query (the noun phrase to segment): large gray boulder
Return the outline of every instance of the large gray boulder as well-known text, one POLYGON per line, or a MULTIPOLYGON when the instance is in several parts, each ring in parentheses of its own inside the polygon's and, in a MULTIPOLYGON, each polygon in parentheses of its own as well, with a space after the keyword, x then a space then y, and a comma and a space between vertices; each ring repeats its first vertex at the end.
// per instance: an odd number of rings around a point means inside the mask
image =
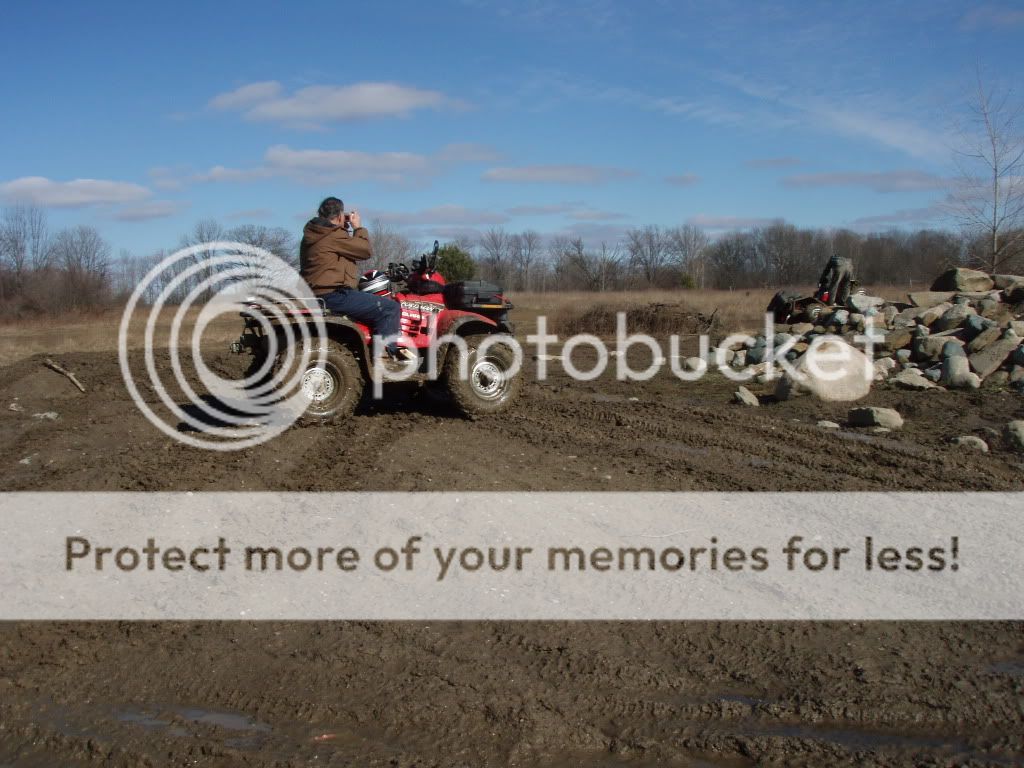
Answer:
POLYGON ((941 292, 912 292, 908 294, 908 298, 915 307, 924 309, 944 303, 951 302, 955 295, 955 291, 941 292))
POLYGON ((995 320, 1004 315, 1007 310, 1000 300, 992 299, 983 299, 975 304, 980 315, 986 318, 995 320))
POLYGON ((970 317, 977 314, 973 308, 966 304, 956 304, 951 307, 931 325, 932 331, 939 332, 956 329, 962 326, 966 321, 970 317))
POLYGON ((886 351, 892 352, 909 346, 912 340, 912 333, 907 329, 903 328, 894 330, 886 334, 881 345, 886 351))
POLYGON ((745 387, 739 386, 734 395, 734 401, 740 404, 752 407, 756 407, 760 405, 758 398, 749 390, 745 387))
POLYGON ((775 395, 779 400, 786 400, 799 395, 810 394, 824 401, 839 402, 855 401, 864 397, 870 392, 874 371, 873 363, 858 349, 838 339, 830 339, 813 346, 794 363, 795 376, 786 371, 777 383, 775 395), (840 356, 844 359, 829 360, 823 358, 840 356))
POLYGON ((834 325, 841 326, 846 325, 850 319, 850 311, 843 309, 837 309, 831 316, 829 322, 834 325))
POLYGON ((858 427, 882 427, 888 429, 900 429, 904 424, 902 416, 894 409, 879 407, 861 407, 852 409, 848 412, 848 421, 851 426, 858 427))
POLYGON ((984 331, 989 328, 999 326, 996 322, 979 314, 975 314, 966 319, 962 328, 966 339, 970 340, 984 331))
POLYGON ((995 289, 1004 290, 1011 285, 1015 283, 1024 283, 1024 276, 1014 275, 997 274, 992 276, 995 289))
POLYGON ((1013 304, 1024 303, 1024 280, 1012 284, 1004 290, 1004 294, 1006 301, 1013 304))
POLYGON ((970 371, 970 363, 965 355, 950 356, 943 359, 940 378, 940 383, 952 389, 978 389, 981 385, 981 378, 976 374, 970 371))
POLYGON ((990 344, 980 351, 969 356, 971 368, 983 379, 999 369, 1016 350, 1020 346, 1021 340, 1015 336, 1008 336, 1000 339, 990 344))
POLYGON ((953 445, 973 451, 977 451, 988 454, 989 448, 986 442, 980 438, 972 435, 966 435, 953 438, 951 441, 953 445))
POLYGON ((997 326, 993 326, 982 331, 967 344, 967 351, 972 354, 983 350, 999 339, 1002 334, 1002 329, 997 326))
POLYGON ((983 454, 988 454, 988 443, 972 434, 968 434, 957 437, 953 437, 950 441, 952 444, 973 451, 979 451, 983 454))
POLYGON ((1024 452, 1024 420, 1016 420, 1008 423, 1005 428, 1004 433, 1011 447, 1015 450, 1020 452, 1024 452))
POLYGON ((919 322, 926 326, 930 326, 942 317, 953 305, 950 302, 946 302, 932 306, 919 312, 917 316, 919 322))
POLYGON ((922 391, 932 389, 939 389, 938 385, 928 380, 919 369, 914 368, 910 368, 902 371, 888 380, 900 388, 915 391, 922 391))
POLYGON ((937 361, 941 358, 943 349, 948 342, 961 343, 960 340, 946 336, 920 336, 915 338, 912 345, 913 359, 922 362, 932 362, 937 361))
POLYGON ((864 313, 873 308, 878 308, 885 304, 885 299, 875 296, 871 296, 864 294, 852 294, 847 301, 847 306, 851 309, 859 313, 864 313))
POLYGON ((994 281, 988 274, 975 270, 963 268, 953 268, 940 275, 931 286, 932 291, 976 292, 989 291, 994 287, 994 281))
POLYGON ((874 369, 874 381, 883 381, 887 379, 892 372, 897 367, 897 363, 892 357, 885 357, 875 360, 873 365, 874 369))

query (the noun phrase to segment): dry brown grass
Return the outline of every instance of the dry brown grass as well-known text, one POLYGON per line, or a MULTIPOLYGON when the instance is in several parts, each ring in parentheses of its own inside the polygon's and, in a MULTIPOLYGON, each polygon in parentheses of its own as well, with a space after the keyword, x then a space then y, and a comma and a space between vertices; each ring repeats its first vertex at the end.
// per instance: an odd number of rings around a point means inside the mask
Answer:
POLYGON ((629 333, 643 333, 660 336, 696 334, 711 332, 718 327, 717 313, 706 314, 690 310, 678 303, 649 302, 622 306, 602 303, 575 305, 560 309, 550 321, 550 330, 561 337, 585 333, 606 336, 614 335, 618 328, 618 316, 621 312, 625 317, 625 326, 629 333))
MULTIPOLYGON (((42 318, 30 321, 22 320, 0 326, 0 365, 6 365, 37 354, 58 355, 71 352, 116 351, 121 317, 120 311, 111 311, 102 314, 71 319, 65 318, 42 318)), ((223 316, 207 327, 203 335, 203 343, 229 343, 239 336, 242 325, 240 318, 223 316)), ((172 317, 177 308, 164 309, 156 323, 154 336, 156 347, 167 347, 169 343, 172 317)), ((140 312, 129 327, 129 348, 140 348, 143 344, 145 325, 145 314, 140 312)), ((190 311, 185 317, 178 346, 189 345, 197 311, 190 311)))
MULTIPOLYGON (((524 293, 511 294, 510 298, 516 308, 511 316, 520 331, 527 333, 535 331, 537 316, 547 316, 549 331, 564 318, 571 318, 593 313, 594 317, 607 315, 612 317, 611 333, 614 333, 614 313, 648 306, 659 303, 679 306, 681 310, 709 316, 717 310, 717 328, 724 332, 756 332, 763 328, 765 309, 778 288, 731 290, 677 290, 608 292, 524 293)), ((881 296, 893 301, 906 299, 906 288, 891 286, 862 286, 869 294, 881 296)), ((793 290, 810 293, 814 291, 814 286, 786 286, 793 290)), ((639 332, 647 330, 628 324, 629 330, 639 332)), ((599 334, 601 330, 590 330, 599 334)))
MULTIPOLYGON (((607 293, 577 292, 551 294, 527 293, 511 295, 511 299, 516 307, 512 317, 524 331, 531 332, 536 326, 536 317, 546 315, 551 329, 563 319, 589 311, 610 313, 613 319, 611 329, 614 333, 614 312, 627 311, 655 304, 676 305, 683 311, 709 316, 717 310, 718 327, 732 331, 755 330, 763 324, 763 312, 775 291, 766 289, 737 291, 701 290, 671 291, 634 291, 607 293)), ((631 324, 627 327, 638 332, 646 329, 636 328, 631 324)))

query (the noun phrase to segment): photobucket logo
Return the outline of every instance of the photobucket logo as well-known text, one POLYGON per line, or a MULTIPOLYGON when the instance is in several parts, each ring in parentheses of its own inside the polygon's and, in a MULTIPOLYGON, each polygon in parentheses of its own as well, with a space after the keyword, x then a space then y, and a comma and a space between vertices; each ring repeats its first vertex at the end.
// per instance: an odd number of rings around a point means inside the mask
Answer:
MULTIPOLYGON (((813 337, 798 349, 802 336, 789 334, 787 339, 776 342, 775 321, 771 314, 764 315, 764 335, 759 339, 746 333, 733 334, 722 339, 712 352, 711 339, 706 333, 697 336, 698 350, 694 355, 682 355, 682 339, 677 333, 669 336, 667 355, 661 339, 648 334, 628 332, 626 312, 617 312, 616 337, 608 341, 594 334, 576 334, 563 338, 548 332, 548 319, 542 315, 537 318, 537 331, 524 338, 536 363, 535 375, 538 382, 548 379, 549 363, 558 363, 565 374, 575 381, 592 381, 605 375, 614 357, 614 377, 620 381, 648 381, 661 373, 667 364, 671 373, 682 382, 697 381, 715 369, 732 381, 745 382, 762 375, 768 381, 787 375, 800 384, 812 380, 827 384, 860 377, 870 382, 874 377, 874 349, 880 338, 874 330, 871 318, 866 318, 864 332, 853 336, 854 347, 838 335, 824 333, 813 337), (744 350, 759 349, 758 363, 733 367, 731 359, 737 348, 744 350), (593 362, 586 367, 576 364, 574 353, 588 349, 593 352, 593 362), (645 365, 634 368, 628 355, 632 349, 645 350, 645 365)), ((428 351, 425 367, 415 360, 389 369, 380 367, 373 371, 373 396, 383 397, 383 382, 405 380, 425 372, 428 378, 437 378, 438 350, 459 349, 459 377, 464 380, 473 377, 475 371, 464 338, 453 335, 439 338, 428 351)), ((520 374, 524 357, 524 349, 512 336, 494 333, 476 352, 476 359, 480 360, 491 345, 501 345, 511 359, 502 372, 506 378, 520 374)), ((381 355, 387 343, 404 337, 374 338, 376 356, 381 355)))
POLYGON ((119 329, 118 346, 121 372, 132 399, 148 420, 165 434, 187 445, 221 451, 241 450, 264 442, 289 429, 310 402, 301 385, 301 376, 312 365, 323 366, 326 348, 310 340, 327 337, 321 313, 308 311, 317 304, 308 287, 292 267, 270 252, 244 243, 216 241, 181 249, 161 261, 138 283, 125 308, 119 329), (257 366, 241 379, 219 375, 206 364, 200 352, 203 335, 213 321, 227 314, 237 319, 244 306, 259 306, 249 317, 258 324, 269 347, 257 366), (139 367, 128 346, 136 337, 131 326, 138 310, 147 313, 143 341, 144 375, 137 378, 132 366, 139 367), (156 350, 165 350, 170 358, 174 396, 158 373, 156 350), (182 327, 190 321, 193 330, 186 346, 188 374, 182 362, 182 327), (174 312, 167 329, 159 321, 165 312, 174 312), (205 392, 201 396, 193 385, 195 379, 205 392), (304 322, 292 322, 298 314, 304 322))

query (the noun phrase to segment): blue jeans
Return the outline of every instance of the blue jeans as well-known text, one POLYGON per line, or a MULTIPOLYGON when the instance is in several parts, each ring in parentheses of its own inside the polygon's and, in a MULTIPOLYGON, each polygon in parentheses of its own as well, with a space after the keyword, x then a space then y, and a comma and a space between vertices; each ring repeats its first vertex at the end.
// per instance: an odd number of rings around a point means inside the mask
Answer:
MULTIPOLYGON (((327 308, 332 312, 346 315, 354 320, 368 325, 373 334, 386 337, 400 334, 401 307, 398 301, 350 288, 341 288, 321 297, 327 308)), ((387 345, 388 351, 394 353, 398 345, 392 342, 387 345)))

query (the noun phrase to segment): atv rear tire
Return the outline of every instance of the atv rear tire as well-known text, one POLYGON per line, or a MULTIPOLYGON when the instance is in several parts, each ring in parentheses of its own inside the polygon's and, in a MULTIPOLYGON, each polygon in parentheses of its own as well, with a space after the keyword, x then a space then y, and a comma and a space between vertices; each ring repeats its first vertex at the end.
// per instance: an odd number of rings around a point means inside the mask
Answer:
POLYGON ((360 364, 350 348, 332 339, 324 339, 313 337, 298 345, 293 365, 297 368, 307 347, 309 351, 309 361, 304 371, 292 373, 299 388, 308 401, 308 405, 298 420, 298 424, 333 424, 351 416, 363 398, 365 383, 360 364), (325 356, 322 366, 317 364, 322 349, 325 356))
POLYGON ((478 416, 497 413, 507 410, 516 399, 521 385, 520 373, 510 377, 505 375, 511 368, 515 359, 514 351, 507 344, 497 343, 491 345, 484 356, 479 355, 479 347, 489 334, 466 336, 468 358, 466 362, 468 377, 464 379, 459 375, 463 353, 460 347, 453 344, 446 357, 440 380, 443 389, 447 392, 455 406, 465 415, 472 418, 478 416))

